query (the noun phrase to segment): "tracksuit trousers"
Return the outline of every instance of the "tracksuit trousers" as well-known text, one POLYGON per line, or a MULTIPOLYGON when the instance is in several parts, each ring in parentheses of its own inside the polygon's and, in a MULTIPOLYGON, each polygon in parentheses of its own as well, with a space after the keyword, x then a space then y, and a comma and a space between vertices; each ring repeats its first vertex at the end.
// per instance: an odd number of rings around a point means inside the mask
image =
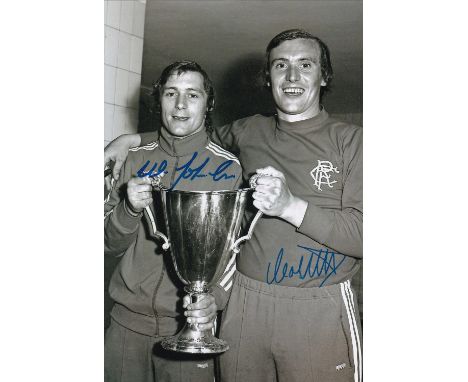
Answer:
POLYGON ((310 288, 296 288, 263 283, 236 272, 230 300, 222 318, 220 337, 228 342, 230 349, 220 357, 221 371, 221 381, 226 382, 362 382, 362 336, 356 296, 351 287, 349 280, 335 285, 310 288))
POLYGON ((111 324, 106 333, 105 344, 105 382, 214 382, 214 365, 213 356, 196 355, 165 351, 159 344, 166 337, 156 337, 148 336, 129 330, 112 319, 111 324))

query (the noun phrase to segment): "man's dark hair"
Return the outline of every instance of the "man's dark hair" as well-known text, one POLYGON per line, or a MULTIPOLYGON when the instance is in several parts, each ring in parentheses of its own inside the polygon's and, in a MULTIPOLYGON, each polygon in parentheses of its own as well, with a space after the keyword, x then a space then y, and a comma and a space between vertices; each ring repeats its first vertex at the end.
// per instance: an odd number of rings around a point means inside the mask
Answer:
POLYGON ((167 82, 170 76, 174 74, 179 75, 188 72, 197 72, 202 75, 204 84, 204 89, 207 95, 207 110, 205 118, 205 125, 208 133, 211 133, 212 127, 211 114, 215 106, 215 98, 214 87, 206 72, 203 70, 199 64, 193 61, 183 60, 185 61, 177 61, 169 65, 162 71, 161 75, 157 81, 153 83, 153 91, 151 94, 155 99, 158 111, 160 112, 160 99, 163 87, 167 82))
POLYGON ((275 36, 269 43, 266 50, 266 60, 264 70, 265 85, 269 86, 270 80, 270 56, 271 50, 275 48, 285 41, 299 39, 310 39, 317 42, 320 50, 320 64, 322 77, 326 84, 326 86, 322 86, 320 92, 320 96, 330 89, 330 84, 333 77, 333 71, 330 58, 329 50, 327 46, 323 41, 304 30, 298 29, 291 29, 282 32, 275 36))

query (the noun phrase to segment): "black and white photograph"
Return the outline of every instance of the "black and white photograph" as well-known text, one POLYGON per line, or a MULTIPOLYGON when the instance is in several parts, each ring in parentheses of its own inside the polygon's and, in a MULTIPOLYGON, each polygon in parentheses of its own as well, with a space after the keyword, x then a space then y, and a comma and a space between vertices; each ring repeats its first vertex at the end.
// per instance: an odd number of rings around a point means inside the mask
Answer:
POLYGON ((105 80, 105 263, 106 297, 105 326, 105 380, 109 382, 190 381, 362 381, 362 268, 363 214, 362 181, 362 1, 155 1, 106 1, 105 80))
POLYGON ((327 382, 464 381, 466 358, 466 226, 466 100, 468 56, 465 46, 468 25, 462 2, 409 0, 126 0, 24 1, 3 3, 0 27, 3 51, 0 67, 2 91, 2 253, 0 335, 2 346, 0 381, 211 382, 327 382))

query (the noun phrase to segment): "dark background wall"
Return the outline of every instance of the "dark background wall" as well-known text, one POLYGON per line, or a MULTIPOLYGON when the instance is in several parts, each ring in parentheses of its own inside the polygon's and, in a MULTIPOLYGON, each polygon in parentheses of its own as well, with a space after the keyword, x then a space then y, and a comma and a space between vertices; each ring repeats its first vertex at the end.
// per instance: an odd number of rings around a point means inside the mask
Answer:
POLYGON ((270 95, 263 88, 259 77, 264 61, 265 48, 272 37, 284 30, 294 28, 303 28, 322 39, 329 46, 335 74, 332 84, 332 91, 324 98, 324 105, 330 114, 351 115, 362 115, 362 1, 347 0, 343 1, 270 1, 160 1, 148 0, 146 8, 142 76, 142 93, 140 107, 140 131, 153 130, 159 119, 151 114, 152 104, 148 96, 153 81, 157 79, 164 68, 175 60, 186 59, 197 61, 209 74, 215 85, 217 103, 214 115, 215 126, 256 113, 273 113, 274 109, 270 95))

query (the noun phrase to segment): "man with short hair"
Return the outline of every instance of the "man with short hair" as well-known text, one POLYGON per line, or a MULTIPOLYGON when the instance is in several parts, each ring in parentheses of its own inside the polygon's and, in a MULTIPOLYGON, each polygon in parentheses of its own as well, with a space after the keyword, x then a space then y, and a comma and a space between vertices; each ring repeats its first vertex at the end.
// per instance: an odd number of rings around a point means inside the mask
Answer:
MULTIPOLYGON (((180 295, 183 286, 178 278, 168 253, 163 251, 161 241, 156 235, 164 226, 160 201, 152 199, 152 179, 158 177, 164 188, 187 191, 211 191, 236 189, 241 182, 241 169, 238 158, 210 141, 206 131, 209 114, 214 106, 214 91, 210 79, 196 62, 182 61, 171 64, 164 70, 155 86, 155 95, 160 106, 162 126, 160 136, 153 142, 130 150, 121 174, 105 204, 105 254, 122 257, 110 281, 109 292, 115 303, 111 313, 111 324, 106 333, 105 346, 105 379, 109 382, 152 382, 156 381, 181 382, 212 382, 214 378, 214 365, 212 357, 202 357, 163 351, 159 343, 166 337, 174 335, 180 328, 181 306, 186 307, 188 301, 182 302, 180 295)), ((207 295, 191 307, 189 322, 197 323, 201 330, 212 328, 217 309, 223 309, 231 284, 232 272, 223 276, 224 285, 215 285, 213 295, 207 295)))
MULTIPOLYGON (((303 30, 295 29, 281 32, 269 42, 266 53, 265 80, 274 98, 277 114, 271 117, 256 115, 239 120, 214 130, 214 138, 225 148, 238 155, 243 167, 244 182, 255 174, 257 187, 254 193, 254 205, 266 215, 258 221, 251 240, 245 243, 237 259, 237 269, 229 302, 222 319, 220 336, 229 343, 230 349, 221 356, 221 380, 226 381, 304 381, 333 382, 362 380, 362 335, 356 297, 349 281, 358 270, 362 257, 362 129, 331 118, 320 104, 321 96, 330 84, 333 74, 327 46, 318 38, 303 30)), ((123 161, 122 145, 140 144, 140 136, 126 136, 106 149, 108 158, 123 161)))

